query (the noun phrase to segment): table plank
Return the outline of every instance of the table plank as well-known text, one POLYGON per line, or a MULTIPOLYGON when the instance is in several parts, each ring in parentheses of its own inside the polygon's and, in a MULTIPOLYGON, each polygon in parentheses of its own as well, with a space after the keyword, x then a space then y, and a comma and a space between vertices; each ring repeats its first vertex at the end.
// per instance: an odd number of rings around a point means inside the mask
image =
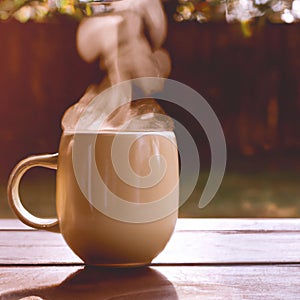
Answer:
POLYGON ((300 231, 300 218, 242 218, 244 219, 236 218, 217 218, 182 218, 177 221, 176 230, 190 230, 188 229, 197 230, 221 231, 234 230, 252 230, 267 231, 271 230, 288 231, 300 231))
MULTIPOLYGON (((217 231, 226 230, 259 230, 263 231, 268 230, 279 230, 296 231, 300 230, 300 218, 243 218, 244 219, 236 218, 217 218, 179 218, 176 227, 177 231, 194 229, 192 230, 219 230, 217 231)), ((36 230, 32 228, 27 226, 17 219, 0 219, 0 230, 36 230)))
POLYGON ((60 234, 34 230, 23 225, 15 220, 0 220, 0 299, 55 299, 194 299, 289 299, 300 299, 300 230, 300 219, 179 219, 173 236, 165 249, 153 262, 152 267, 137 269, 110 269, 85 267, 81 261, 68 247, 60 234))
POLYGON ((18 219, 0 219, 0 231, 3 230, 36 230, 33 228, 28 226, 23 223, 18 219))
POLYGON ((272 300, 276 299, 295 300, 300 299, 300 266, 265 266, 191 267, 157 267, 138 269, 130 269, 116 270, 97 268, 67 267, 16 267, 0 268, 0 298, 4 300, 18 299, 32 296, 41 297, 35 299, 56 299, 60 300, 77 299, 164 299, 174 300, 179 299, 203 299, 207 300, 226 299, 257 299, 272 300))
POLYGON ((153 262, 159 264, 165 263, 210 264, 241 264, 254 263, 258 264, 279 263, 300 263, 300 231, 286 231, 232 230, 211 231, 193 230, 189 231, 177 231, 173 236, 164 250, 153 262))
MULTIPOLYGON (((177 264, 185 265, 192 264, 237 264, 258 263, 262 264, 275 263, 300 263, 300 232, 295 229, 297 224, 293 222, 285 222, 291 226, 288 230, 274 229, 273 223, 262 221, 264 229, 259 231, 259 220, 256 220, 252 225, 248 227, 253 229, 233 230, 202 230, 200 225, 203 220, 190 220, 179 220, 176 230, 165 250, 152 262, 156 265, 177 264)), ((0 230, 0 265, 36 265, 40 264, 47 265, 63 265, 82 264, 82 262, 68 247, 60 234, 52 233, 44 231, 30 230, 0 230)), ((229 228, 236 228, 237 224, 230 226, 230 220, 226 220, 229 228)))

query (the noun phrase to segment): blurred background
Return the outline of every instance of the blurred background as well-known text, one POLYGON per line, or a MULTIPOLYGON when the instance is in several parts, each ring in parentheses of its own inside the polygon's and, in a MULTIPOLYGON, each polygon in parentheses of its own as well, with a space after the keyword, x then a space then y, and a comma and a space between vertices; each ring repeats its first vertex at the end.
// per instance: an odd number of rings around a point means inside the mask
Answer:
MULTIPOLYGON (((222 125, 227 142, 228 154, 227 170, 221 187, 212 202, 205 208, 199 209, 197 205, 209 171, 210 154, 207 140, 201 128, 189 114, 171 105, 162 104, 167 113, 181 122, 190 130, 197 144, 201 159, 201 176, 193 193, 185 205, 180 208, 180 217, 300 217, 300 157, 299 153, 300 147, 300 24, 264 21, 228 23, 223 19, 203 21, 185 20, 177 14, 183 11, 175 0, 163 2, 168 18, 168 35, 164 46, 169 51, 172 61, 172 72, 170 77, 188 85, 200 93, 215 111, 222 125)), ((48 22, 19 22, 13 19, 0 23, 0 217, 13 217, 6 200, 6 186, 8 177, 15 164, 21 159, 33 154, 57 152, 61 132, 60 121, 64 111, 81 97, 90 83, 99 83, 104 74, 99 71, 98 62, 90 64, 83 62, 76 52, 75 37, 78 20, 61 14, 48 22)), ((55 172, 36 168, 28 172, 22 183, 21 188, 25 206, 32 212, 42 217, 55 215, 55 172)))

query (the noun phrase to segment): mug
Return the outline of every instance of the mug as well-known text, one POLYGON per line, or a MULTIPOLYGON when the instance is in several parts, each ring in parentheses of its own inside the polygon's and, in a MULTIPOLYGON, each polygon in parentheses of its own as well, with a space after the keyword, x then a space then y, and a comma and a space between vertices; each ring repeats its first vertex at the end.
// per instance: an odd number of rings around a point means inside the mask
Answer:
POLYGON ((174 230, 178 214, 179 192, 179 185, 178 154, 175 135, 173 131, 141 132, 115 132, 111 131, 93 132, 63 132, 61 139, 58 153, 32 156, 21 161, 12 172, 8 184, 8 198, 13 210, 22 222, 32 227, 61 233, 66 242, 73 251, 77 255, 88 265, 115 266, 135 266, 148 265, 164 249, 174 230), (34 216, 27 211, 22 204, 19 194, 19 185, 22 177, 31 167, 40 166, 57 170, 56 177, 56 203, 57 219, 45 219, 34 216))

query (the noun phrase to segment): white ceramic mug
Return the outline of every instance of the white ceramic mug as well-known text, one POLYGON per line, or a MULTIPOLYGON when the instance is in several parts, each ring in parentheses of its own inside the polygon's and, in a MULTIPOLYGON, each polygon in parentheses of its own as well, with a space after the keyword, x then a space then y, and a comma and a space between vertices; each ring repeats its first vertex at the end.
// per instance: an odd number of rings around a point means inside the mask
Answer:
POLYGON ((171 130, 160 132, 85 132, 73 134, 69 132, 62 135, 58 154, 39 155, 30 157, 20 162, 13 171, 10 177, 8 185, 8 198, 12 208, 22 222, 35 228, 61 232, 65 240, 72 250, 87 264, 92 265, 115 266, 130 266, 147 265, 163 250, 171 236, 176 223, 178 212, 178 156, 175 135, 171 130), (26 171, 35 166, 57 169, 56 184, 56 197, 57 219, 44 219, 33 216, 23 207, 19 194, 19 183, 26 171))

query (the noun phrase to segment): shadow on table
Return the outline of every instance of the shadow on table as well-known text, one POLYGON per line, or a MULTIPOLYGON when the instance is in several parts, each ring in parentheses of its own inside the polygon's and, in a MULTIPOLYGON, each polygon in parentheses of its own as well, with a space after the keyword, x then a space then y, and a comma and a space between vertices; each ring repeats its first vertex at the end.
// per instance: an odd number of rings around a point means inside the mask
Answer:
POLYGON ((178 299, 176 291, 172 283, 164 276, 159 272, 150 268, 114 269, 90 267, 87 267, 72 274, 61 283, 57 285, 47 286, 39 288, 12 292, 3 295, 3 299, 30 299, 34 300, 43 299, 87 299, 91 300, 96 299, 141 299, 145 300, 149 299, 167 299, 174 300, 178 299))

